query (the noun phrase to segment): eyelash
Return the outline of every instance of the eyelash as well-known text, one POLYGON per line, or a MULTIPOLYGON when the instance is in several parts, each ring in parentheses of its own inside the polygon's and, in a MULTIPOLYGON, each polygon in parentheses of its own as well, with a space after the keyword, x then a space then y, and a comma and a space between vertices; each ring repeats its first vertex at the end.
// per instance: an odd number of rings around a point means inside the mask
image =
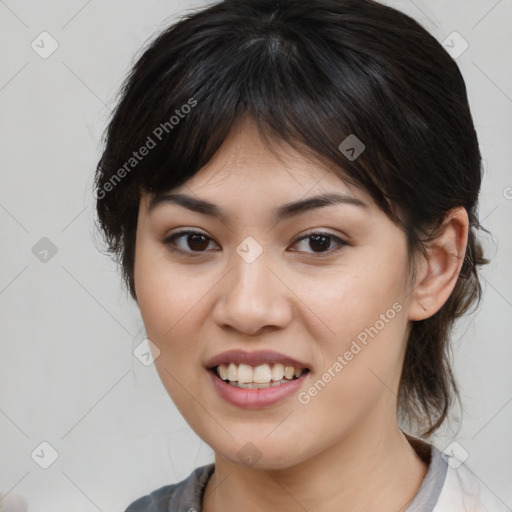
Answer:
MULTIPOLYGON (((208 240, 212 241, 214 240, 201 232, 190 230, 185 230, 172 234, 163 240, 163 242, 172 252, 181 252, 181 253, 193 256, 198 256, 202 255, 207 251, 189 251, 177 248, 175 242, 178 239, 184 238, 187 236, 196 235, 200 235, 208 240)), ((294 241, 293 245, 307 239, 310 239, 315 236, 321 236, 330 239, 339 245, 336 249, 322 252, 311 252, 307 254, 313 254, 318 257, 328 256, 339 250, 344 246, 349 246, 350 244, 344 240, 330 233, 318 231, 314 231, 303 236, 294 241)))

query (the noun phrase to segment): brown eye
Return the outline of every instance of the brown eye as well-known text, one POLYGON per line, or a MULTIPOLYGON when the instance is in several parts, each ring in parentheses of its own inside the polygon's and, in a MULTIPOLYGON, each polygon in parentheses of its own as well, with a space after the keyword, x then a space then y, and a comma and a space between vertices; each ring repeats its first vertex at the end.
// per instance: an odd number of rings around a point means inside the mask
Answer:
POLYGON ((316 233, 311 233, 301 238, 295 242, 295 244, 302 243, 311 249, 313 251, 306 251, 304 252, 323 253, 331 253, 345 245, 348 245, 348 243, 338 237, 328 233, 318 232, 314 232, 316 233), (334 241, 335 250, 330 249, 331 245, 334 241))
POLYGON ((189 234, 187 239, 189 248, 195 251, 200 251, 205 250, 208 246, 208 238, 201 234, 189 234))
POLYGON ((170 235, 164 240, 164 244, 168 246, 173 250, 178 250, 186 253, 203 252, 207 249, 212 239, 201 232, 193 231, 184 231, 170 235))
POLYGON ((328 249, 330 245, 331 241, 330 237, 324 235, 318 234, 320 235, 312 235, 308 238, 310 239, 309 243, 314 252, 322 252, 328 249))

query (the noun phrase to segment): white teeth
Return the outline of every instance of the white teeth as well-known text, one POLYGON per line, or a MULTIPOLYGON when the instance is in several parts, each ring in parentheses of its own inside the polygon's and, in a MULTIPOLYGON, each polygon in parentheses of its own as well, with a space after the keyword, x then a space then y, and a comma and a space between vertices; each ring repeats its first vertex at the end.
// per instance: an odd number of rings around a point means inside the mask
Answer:
POLYGON ((290 381, 286 379, 282 379, 284 380, 274 382, 264 383, 254 383, 256 382, 247 383, 233 382, 229 381, 229 384, 235 387, 246 389, 262 389, 270 387, 277 386, 288 382, 290 381))
POLYGON ((240 364, 239 366, 238 364, 238 379, 237 377, 238 382, 253 382, 253 370, 252 366, 244 364, 240 364))
POLYGON ((258 366, 254 368, 253 375, 253 381, 256 383, 269 383, 271 380, 271 370, 269 364, 264 364, 258 366))
POLYGON ((294 377, 295 371, 294 367, 292 366, 286 366, 284 370, 284 375, 287 379, 291 379, 294 377))
POLYGON ((237 365, 234 363, 230 363, 228 367, 228 372, 227 376, 228 380, 232 381, 236 381, 238 377, 238 365, 237 365))
POLYGON ((257 366, 253 366, 246 364, 238 364, 231 362, 230 364, 224 363, 217 366, 217 373, 222 380, 229 381, 229 383, 238 387, 250 388, 267 387, 274 385, 278 385, 282 383, 300 377, 307 369, 295 369, 294 366, 285 366, 281 363, 271 364, 262 364, 257 366))
POLYGON ((272 381, 279 381, 283 379, 284 375, 284 366, 279 363, 272 366, 271 375, 272 381))
POLYGON ((226 380, 228 379, 228 369, 229 365, 225 364, 220 364, 218 367, 218 373, 221 378, 221 379, 226 380))

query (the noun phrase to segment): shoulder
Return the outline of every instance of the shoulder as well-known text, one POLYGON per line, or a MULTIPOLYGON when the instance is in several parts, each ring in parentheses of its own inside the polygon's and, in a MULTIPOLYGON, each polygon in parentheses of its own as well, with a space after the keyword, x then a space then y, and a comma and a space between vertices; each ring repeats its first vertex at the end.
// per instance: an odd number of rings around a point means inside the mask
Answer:
POLYGON ((434 512, 453 512, 454 510, 466 512, 511 512, 511 509, 508 508, 471 469, 467 464, 463 464, 459 465, 457 461, 447 457, 448 465, 445 482, 434 512))
POLYGON ((157 489, 151 493, 138 499, 129 505, 125 512, 167 512, 172 509, 188 509, 190 508, 200 510, 203 492, 210 477, 214 471, 214 463, 194 469, 189 476, 180 482, 164 486, 157 489))
POLYGON ((175 484, 164 486, 154 491, 150 494, 142 497, 138 499, 128 506, 125 512, 167 512, 168 510, 170 500, 175 491, 178 486, 182 485, 182 482, 175 484))
POLYGON ((442 452, 436 447, 421 440, 408 435, 406 436, 421 458, 428 463, 428 469, 421 486, 417 494, 405 512, 512 512, 507 506, 472 470, 465 460, 457 455, 457 450, 452 450, 448 453, 442 452))

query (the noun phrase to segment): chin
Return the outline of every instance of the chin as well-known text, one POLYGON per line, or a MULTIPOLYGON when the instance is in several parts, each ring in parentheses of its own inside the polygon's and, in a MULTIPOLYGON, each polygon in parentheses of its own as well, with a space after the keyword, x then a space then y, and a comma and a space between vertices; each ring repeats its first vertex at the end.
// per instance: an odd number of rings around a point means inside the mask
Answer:
MULTIPOLYGON (((283 470, 304 462, 307 458, 306 454, 298 448, 295 443, 291 443, 287 444, 285 439, 276 439, 271 441, 262 437, 256 435, 252 437, 248 436, 244 436, 244 440, 236 439, 232 439, 227 443, 208 443, 215 453, 216 458, 221 457, 227 460, 238 467, 257 470, 283 470)), ((287 435, 288 440, 292 438, 292 435, 287 435)))

